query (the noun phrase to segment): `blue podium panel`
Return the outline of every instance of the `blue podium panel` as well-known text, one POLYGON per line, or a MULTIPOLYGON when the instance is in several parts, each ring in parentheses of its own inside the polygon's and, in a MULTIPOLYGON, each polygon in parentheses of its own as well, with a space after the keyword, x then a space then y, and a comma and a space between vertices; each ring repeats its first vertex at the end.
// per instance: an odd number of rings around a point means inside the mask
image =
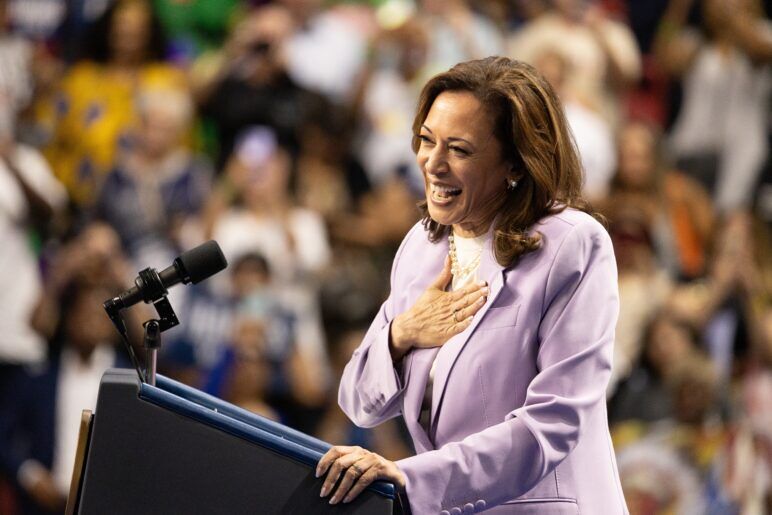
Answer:
POLYGON ((315 464, 328 448, 329 444, 253 414, 169 379, 158 377, 157 387, 141 384, 134 370, 115 369, 107 372, 102 380, 77 501, 77 512, 83 514, 324 514, 390 514, 400 512, 393 485, 377 482, 351 503, 332 506, 318 495, 324 478, 314 478, 315 464))

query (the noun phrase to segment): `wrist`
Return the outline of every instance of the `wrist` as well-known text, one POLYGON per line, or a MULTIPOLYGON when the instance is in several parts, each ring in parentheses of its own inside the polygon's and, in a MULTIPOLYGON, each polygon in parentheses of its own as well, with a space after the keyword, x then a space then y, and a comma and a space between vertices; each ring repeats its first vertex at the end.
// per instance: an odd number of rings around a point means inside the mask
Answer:
POLYGON ((398 361, 409 351, 412 346, 412 344, 402 323, 403 315, 398 315, 392 322, 390 326, 389 346, 393 361, 398 361))

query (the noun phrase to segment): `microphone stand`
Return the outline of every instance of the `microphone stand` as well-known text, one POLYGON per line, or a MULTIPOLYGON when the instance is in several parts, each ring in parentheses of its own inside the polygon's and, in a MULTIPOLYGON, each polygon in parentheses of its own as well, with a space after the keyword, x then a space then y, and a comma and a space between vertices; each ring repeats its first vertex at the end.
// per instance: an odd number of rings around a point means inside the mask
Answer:
POLYGON ((146 362, 145 381, 152 386, 156 385, 157 352, 161 345, 161 333, 166 330, 178 325, 179 321, 166 295, 163 295, 160 299, 154 302, 154 306, 159 316, 159 319, 150 319, 143 324, 144 330, 144 345, 146 352, 146 362))
POLYGON ((158 319, 151 319, 143 323, 144 333, 144 345, 146 353, 145 373, 143 374, 129 341, 125 324, 121 315, 122 308, 121 299, 117 297, 107 300, 103 306, 111 320, 122 337, 139 376, 142 381, 155 386, 156 382, 157 352, 161 345, 161 333, 179 324, 179 321, 167 297, 168 292, 155 269, 148 268, 139 272, 139 280, 143 286, 143 300, 147 303, 152 302, 158 315, 158 319))

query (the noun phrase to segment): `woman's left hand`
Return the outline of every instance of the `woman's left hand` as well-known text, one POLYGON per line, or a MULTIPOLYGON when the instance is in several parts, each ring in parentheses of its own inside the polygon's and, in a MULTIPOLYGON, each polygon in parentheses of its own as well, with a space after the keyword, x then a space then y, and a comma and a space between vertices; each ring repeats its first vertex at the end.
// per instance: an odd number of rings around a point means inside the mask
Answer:
POLYGON ((319 496, 324 497, 330 494, 342 473, 343 478, 334 494, 330 500, 330 504, 338 504, 341 500, 345 503, 350 502, 375 480, 386 480, 392 482, 400 489, 404 489, 406 480, 404 475, 393 461, 388 460, 377 454, 356 446, 333 446, 320 460, 316 469, 316 478, 328 473, 319 496))

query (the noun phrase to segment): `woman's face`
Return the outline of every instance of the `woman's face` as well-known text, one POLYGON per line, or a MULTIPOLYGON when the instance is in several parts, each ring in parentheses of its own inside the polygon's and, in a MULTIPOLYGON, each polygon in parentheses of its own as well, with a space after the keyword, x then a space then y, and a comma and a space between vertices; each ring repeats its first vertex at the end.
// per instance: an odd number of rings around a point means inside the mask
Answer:
POLYGON ((111 49, 114 57, 123 58, 139 58, 146 49, 150 36, 150 28, 151 16, 150 7, 143 2, 129 1, 117 9, 113 17, 110 38, 111 49))
POLYGON ((671 320, 664 318, 656 322, 647 345, 646 351, 649 360, 660 373, 664 373, 685 360, 694 348, 695 343, 687 330, 671 320))
POLYGON ((632 123, 623 128, 619 137, 619 168, 620 178, 626 186, 636 188, 648 187, 653 179, 656 163, 654 137, 645 125, 632 123))
POLYGON ((507 177, 513 177, 510 165, 502 159, 501 144, 494 135, 492 117, 472 93, 461 91, 445 91, 436 98, 419 132, 420 145, 417 154, 417 161, 425 180, 425 190, 429 213, 432 219, 443 225, 452 225, 455 233, 466 237, 479 235, 485 231, 507 196, 507 177))

